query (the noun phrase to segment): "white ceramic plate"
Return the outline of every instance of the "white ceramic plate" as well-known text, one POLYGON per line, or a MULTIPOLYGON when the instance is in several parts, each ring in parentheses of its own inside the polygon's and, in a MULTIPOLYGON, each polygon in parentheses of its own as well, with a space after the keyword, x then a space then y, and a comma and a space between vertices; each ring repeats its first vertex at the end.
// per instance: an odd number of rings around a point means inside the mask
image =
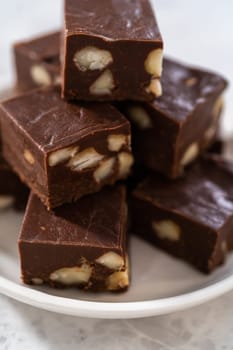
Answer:
POLYGON ((55 290, 44 287, 30 287, 22 284, 19 277, 20 273, 17 246, 17 236, 22 218, 22 214, 17 214, 12 210, 0 213, 0 292, 15 299, 33 306, 52 311, 72 315, 96 318, 134 318, 165 314, 191 307, 205 302, 223 294, 233 288, 233 255, 229 257, 227 263, 218 269, 210 276, 203 275, 182 262, 172 258, 135 237, 132 238, 132 285, 128 292, 121 294, 98 294, 86 293, 75 289, 69 290, 55 290))

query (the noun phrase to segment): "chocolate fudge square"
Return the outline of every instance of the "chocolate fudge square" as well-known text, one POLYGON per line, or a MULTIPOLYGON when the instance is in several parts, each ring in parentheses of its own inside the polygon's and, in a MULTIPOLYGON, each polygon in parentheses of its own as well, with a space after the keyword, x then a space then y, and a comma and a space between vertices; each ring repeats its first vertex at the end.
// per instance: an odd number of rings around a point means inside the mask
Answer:
POLYGON ((68 287, 75 286, 86 290, 103 291, 122 291, 128 288, 129 282, 129 274, 127 264, 126 240, 127 220, 126 192, 124 186, 115 186, 117 187, 104 189, 98 193, 87 196, 74 203, 64 205, 51 211, 46 209, 37 196, 31 194, 24 219, 19 240, 19 247, 23 282, 29 284, 48 284, 53 287, 68 287))
POLYGON ((227 85, 226 80, 219 75, 185 65, 169 59, 165 59, 163 69, 162 84, 164 92, 163 96, 150 103, 126 103, 123 107, 123 111, 129 118, 132 122, 133 149, 136 162, 145 166, 155 171, 159 171, 170 178, 176 178, 182 175, 184 168, 200 155, 214 142, 218 129, 220 116, 223 104, 223 93, 227 85))
POLYGON ((172 181, 168 180, 157 174, 150 175, 135 190, 132 195, 132 210, 131 214, 132 218, 132 231, 162 249, 171 254, 188 262, 203 272, 208 273, 213 270, 224 261, 227 251, 233 250, 233 164, 226 161, 220 156, 208 156, 193 164, 188 170, 184 178, 172 181))
POLYGON ((30 90, 30 89, 42 86, 60 85, 60 61, 59 57, 60 39, 60 32, 54 32, 29 40, 16 43, 13 48, 15 61, 17 81, 17 87, 22 91, 30 90))
POLYGON ((42 201, 49 209, 65 203, 74 201, 87 194, 99 191, 105 185, 113 183, 128 176, 133 160, 130 144, 130 125, 126 118, 117 111, 113 106, 106 104, 70 104, 60 99, 60 93, 50 88, 46 89, 37 89, 2 103, 0 110, 2 129, 3 154, 5 158, 26 184, 40 197, 42 201))
POLYGON ((128 99, 149 101, 162 94, 160 78, 162 71, 162 63, 163 43, 156 19, 150 4, 149 0, 123 0, 119 1, 111 0, 65 0, 64 27, 62 41, 62 94, 65 99, 98 100, 123 100, 128 99))

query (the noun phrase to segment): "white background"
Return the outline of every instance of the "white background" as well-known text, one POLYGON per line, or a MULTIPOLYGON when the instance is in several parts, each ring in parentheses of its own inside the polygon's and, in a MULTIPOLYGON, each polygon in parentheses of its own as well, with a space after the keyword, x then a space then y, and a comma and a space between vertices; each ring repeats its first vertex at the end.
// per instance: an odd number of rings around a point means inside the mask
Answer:
MULTIPOLYGON (((87 320, 57 315, 42 311, 36 310, 0 296, 0 349, 37 349, 97 349, 150 349, 169 350, 173 349, 188 350, 198 349, 209 350, 220 349, 224 350, 233 349, 233 293, 198 308, 170 316, 166 316, 142 320, 120 321, 87 320)), ((233 83, 233 1, 229 0, 218 1, 214 0, 158 0, 154 1, 160 28, 164 38, 166 53, 185 61, 220 71, 233 83)), ((42 0, 38 1, 22 0, 1 0, 0 15, 0 87, 6 87, 13 81, 13 76, 10 46, 12 42, 19 39, 28 38, 32 35, 59 28, 62 16, 62 2, 58 0, 42 0)), ((233 129, 232 117, 233 109, 233 96, 231 87, 227 92, 224 131, 230 133, 233 129)))

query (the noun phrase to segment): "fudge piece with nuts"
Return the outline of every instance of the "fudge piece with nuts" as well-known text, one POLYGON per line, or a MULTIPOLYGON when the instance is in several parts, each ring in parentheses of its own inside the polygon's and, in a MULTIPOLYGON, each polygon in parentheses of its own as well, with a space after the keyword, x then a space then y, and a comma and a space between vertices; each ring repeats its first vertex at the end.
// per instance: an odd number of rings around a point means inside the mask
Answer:
POLYGON ((14 46, 14 53, 17 78, 17 87, 22 91, 31 89, 36 87, 58 85, 60 84, 60 65, 59 58, 60 36, 60 32, 54 32, 56 33, 47 34, 43 36, 27 41, 16 43, 14 46))
POLYGON ((22 272, 22 278, 25 283, 38 285, 45 283, 55 287, 67 287, 76 286, 85 290, 104 291, 121 291, 127 289, 129 282, 129 277, 126 247, 127 213, 126 194, 125 188, 120 185, 113 188, 106 188, 98 193, 87 196, 72 204, 66 204, 49 212, 35 195, 31 194, 28 204, 19 240, 19 244, 22 272))
POLYGON ((66 99, 97 100, 123 100, 127 99, 149 101, 162 94, 160 80, 162 65, 163 42, 149 0, 123 0, 119 1, 113 0, 65 0, 65 23, 62 40, 63 51, 62 62, 62 94, 66 99))
POLYGON ((220 75, 187 66, 165 58, 164 63, 162 82, 164 92, 163 96, 150 103, 127 103, 123 106, 123 110, 132 122, 133 148, 135 155, 135 160, 153 170, 158 171, 171 178, 175 178, 181 175, 185 166, 189 164, 214 142, 218 128, 219 120, 221 112, 223 100, 222 94, 226 87, 227 83, 220 75))
POLYGON ((197 162, 190 166, 185 177, 173 181, 166 179, 161 175, 155 174, 149 176, 134 190, 132 197, 132 211, 131 215, 132 223, 132 231, 152 243, 169 253, 190 263, 203 272, 208 273, 223 262, 227 252, 233 249, 233 163, 228 162, 218 155, 209 155, 204 157, 197 162))
POLYGON ((74 201, 87 194, 98 191, 105 185, 114 183, 118 180, 126 178, 129 174, 133 159, 131 152, 130 125, 127 119, 112 106, 107 104, 70 104, 62 100, 59 93, 50 88, 31 91, 2 103, 0 110, 2 129, 3 152, 5 158, 22 179, 41 199, 49 209, 65 203, 74 201))

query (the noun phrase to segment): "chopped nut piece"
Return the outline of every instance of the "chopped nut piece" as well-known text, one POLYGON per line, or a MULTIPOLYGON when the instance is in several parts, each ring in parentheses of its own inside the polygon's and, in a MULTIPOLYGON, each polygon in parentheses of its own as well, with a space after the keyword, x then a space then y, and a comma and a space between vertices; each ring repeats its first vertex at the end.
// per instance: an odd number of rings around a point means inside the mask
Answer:
POLYGON ((211 141, 214 137, 216 135, 217 129, 217 124, 215 125, 213 125, 209 127, 206 131, 204 135, 204 137, 206 140, 207 141, 211 141))
POLYGON ((153 126, 152 122, 149 115, 148 114, 145 110, 145 109, 140 106, 136 105, 133 105, 128 108, 128 112, 130 119, 134 122, 142 129, 152 128, 153 126))
POLYGON ((120 289, 127 288, 129 284, 129 279, 128 272, 126 269, 125 271, 121 271, 115 272, 108 277, 107 282, 107 289, 110 291, 112 291, 120 289))
POLYGON ((129 263, 128 258, 127 256, 125 270, 115 272, 108 277, 106 282, 107 288, 108 290, 112 291, 121 289, 126 288, 129 286, 129 263))
POLYGON ((32 154, 29 150, 25 149, 24 153, 24 157, 27 161, 29 164, 33 165, 35 162, 35 160, 32 154))
POLYGON ((57 270, 50 274, 50 280, 66 285, 80 284, 87 283, 89 280, 91 276, 92 272, 92 267, 89 265, 85 263, 79 267, 72 267, 62 268, 57 270))
POLYGON ((110 269, 115 270, 119 270, 123 268, 124 264, 124 260, 121 256, 114 252, 111 251, 104 254, 97 259, 96 258, 96 262, 110 269))
POLYGON ((108 149, 113 152, 118 152, 123 146, 127 144, 128 140, 128 135, 115 135, 113 134, 108 136, 108 149))
POLYGON ((71 158, 75 156, 75 155, 78 151, 79 147, 77 146, 72 146, 66 148, 60 149, 51 153, 48 158, 48 163, 50 167, 56 166, 56 165, 69 160, 71 158))
POLYGON ((145 61, 145 69, 147 72, 155 77, 160 77, 162 73, 162 68, 163 54, 163 50, 161 49, 155 49, 149 53, 145 61))
POLYGON ((94 173, 94 177, 97 183, 99 183, 104 180, 109 176, 112 174, 115 162, 115 158, 108 158, 110 159, 103 160, 99 166, 95 171, 94 173))
POLYGON ((51 78, 49 74, 45 68, 43 66, 39 65, 33 65, 30 70, 31 76, 33 80, 37 85, 42 86, 50 86, 52 83, 51 78))
POLYGON ((213 108, 213 115, 215 118, 219 118, 218 117, 224 105, 224 99, 222 95, 220 95, 216 101, 213 108))
POLYGON ((114 88, 115 86, 113 77, 112 72, 108 69, 102 73, 97 79, 90 87, 90 93, 94 95, 109 95, 114 88))
POLYGON ((109 51, 100 49, 96 47, 92 46, 88 46, 84 48, 76 52, 76 53, 73 60, 78 69, 82 71, 93 70, 101 70, 103 69, 111 63, 113 62, 112 54, 109 51))
POLYGON ((198 156, 199 152, 199 145, 196 143, 192 143, 187 149, 184 154, 181 160, 181 165, 184 166, 188 165, 190 163, 198 156))
POLYGON ((180 237, 181 231, 180 227, 177 224, 170 220, 165 220, 161 221, 157 221, 159 222, 153 221, 152 223, 152 227, 153 229, 156 233, 159 238, 163 239, 167 239, 173 241, 178 241, 180 237))
POLYGON ((72 168, 72 170, 79 171, 83 171, 81 170, 97 166, 100 161, 104 158, 104 155, 99 154, 94 148, 88 148, 78 153, 72 158, 70 160, 68 164, 68 166, 72 168))
POLYGON ((9 195, 0 195, 0 209, 2 210, 8 208, 13 205, 13 204, 15 200, 13 196, 9 195))
POLYGON ((191 87, 195 85, 196 83, 197 85, 198 79, 195 77, 191 77, 193 78, 188 78, 185 82, 185 83, 187 87, 191 87))
POLYGON ((162 94, 162 88, 161 83, 159 79, 152 78, 152 79, 149 86, 146 89, 147 92, 150 93, 154 94, 155 97, 160 97, 162 94))
POLYGON ((126 152, 122 152, 118 155, 119 169, 119 174, 120 178, 124 178, 129 175, 130 171, 134 161, 132 154, 126 152))
POLYGON ((40 278, 32 278, 32 280, 31 280, 33 284, 38 285, 42 285, 43 284, 43 280, 40 278))

